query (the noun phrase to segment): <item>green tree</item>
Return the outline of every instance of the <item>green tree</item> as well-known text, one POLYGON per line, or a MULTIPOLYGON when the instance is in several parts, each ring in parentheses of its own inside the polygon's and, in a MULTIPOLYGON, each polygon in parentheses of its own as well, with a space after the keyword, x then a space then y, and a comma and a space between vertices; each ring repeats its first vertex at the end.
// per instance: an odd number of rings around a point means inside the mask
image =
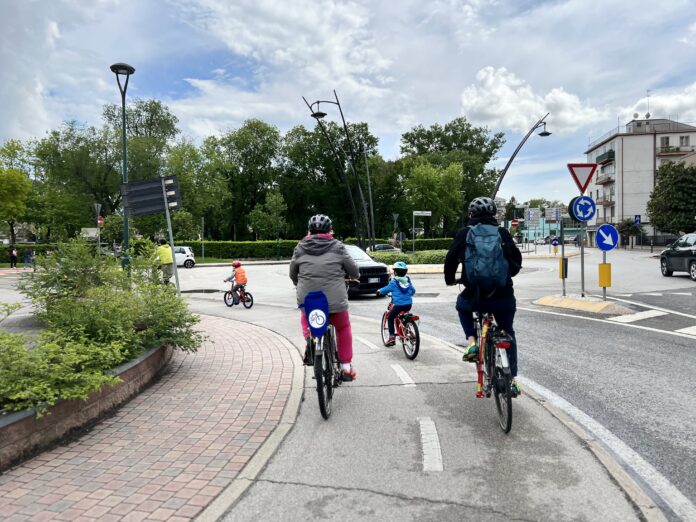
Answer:
POLYGON ((172 213, 171 216, 173 233, 175 240, 179 241, 188 240, 195 240, 199 238, 200 234, 200 226, 199 226, 191 213, 183 209, 172 213))
POLYGON ((643 234, 643 230, 641 225, 636 225, 633 219, 628 218, 623 220, 617 224, 617 229, 620 235, 625 236, 638 236, 643 234))
POLYGON ((696 166, 687 166, 682 163, 669 162, 660 166, 657 172, 657 183, 651 195, 647 205, 647 210, 652 224, 661 231, 676 234, 693 231, 696 227, 696 166))
POLYGON ((9 226, 11 243, 16 243, 15 225, 25 214, 27 206, 27 200, 32 188, 31 182, 26 175, 18 170, 10 168, 0 168, 0 220, 4 221, 9 226))
POLYGON ((110 214, 104 218, 104 225, 101 232, 101 240, 107 242, 111 243, 115 242, 119 243, 122 241, 123 233, 123 216, 119 214, 110 214))
POLYGON ((278 191, 271 191, 267 193, 264 204, 257 204, 249 216, 250 224, 258 239, 275 239, 285 227, 286 224, 284 215, 287 209, 282 194, 278 191))

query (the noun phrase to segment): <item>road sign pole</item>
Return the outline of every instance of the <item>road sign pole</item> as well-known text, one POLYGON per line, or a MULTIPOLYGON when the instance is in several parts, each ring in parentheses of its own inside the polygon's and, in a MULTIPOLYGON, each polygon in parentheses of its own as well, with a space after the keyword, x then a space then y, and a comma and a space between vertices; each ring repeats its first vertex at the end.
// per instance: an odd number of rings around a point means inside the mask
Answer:
POLYGON ((564 228, 563 219, 561 218, 560 230, 561 244, 561 254, 562 254, 561 258, 562 282, 562 296, 565 297, 566 295, 566 280, 567 274, 564 272, 567 270, 566 266, 564 244, 565 246, 564 232, 564 228))
POLYGON ((412 252, 415 253, 415 213, 413 213, 413 218, 412 216, 413 221, 412 226, 412 252))
POLYGON ((201 247, 202 253, 201 257, 203 263, 205 260, 205 252, 204 231, 204 217, 205 216, 201 217, 201 247))
POLYGON ((161 181, 162 191, 164 200, 165 212, 168 230, 170 246, 172 254, 173 260, 173 266, 174 272, 177 291, 177 294, 180 298, 180 285, 174 247, 173 233, 172 228, 169 207, 165 185, 165 180, 162 176, 161 181))
POLYGON ((585 298, 585 285, 584 262, 584 249, 585 227, 585 223, 583 220, 580 227, 580 246, 581 268, 581 296, 585 298))
MULTIPOLYGON (((606 301, 606 286, 603 286, 603 300, 606 301)), ((603 264, 607 265, 606 264, 606 251, 603 251, 603 264)))

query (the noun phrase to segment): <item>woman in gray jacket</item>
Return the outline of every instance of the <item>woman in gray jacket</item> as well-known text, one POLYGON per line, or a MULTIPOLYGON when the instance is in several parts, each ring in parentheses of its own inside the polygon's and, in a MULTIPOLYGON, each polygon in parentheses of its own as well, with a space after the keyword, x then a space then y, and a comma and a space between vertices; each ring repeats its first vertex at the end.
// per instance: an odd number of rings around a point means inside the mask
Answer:
MULTIPOLYGON (((358 266, 348 253, 344 245, 332 236, 332 223, 328 216, 319 214, 311 217, 308 225, 309 233, 295 247, 289 270, 290 277, 297 288, 297 304, 302 304, 309 291, 321 291, 326 295, 329 305, 329 320, 336 330, 338 354, 342 369, 342 380, 351 381, 357 377, 352 367, 352 333, 348 310, 348 299, 345 281, 346 276, 355 279, 359 278, 358 266)), ((302 332, 306 340, 305 364, 313 364, 308 359, 310 331, 304 311, 301 315, 302 332)))

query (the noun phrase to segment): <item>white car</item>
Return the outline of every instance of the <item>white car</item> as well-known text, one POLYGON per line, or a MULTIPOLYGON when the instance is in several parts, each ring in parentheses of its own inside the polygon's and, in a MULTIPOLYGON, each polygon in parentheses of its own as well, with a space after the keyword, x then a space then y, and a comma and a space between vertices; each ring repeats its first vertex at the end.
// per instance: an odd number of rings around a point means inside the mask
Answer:
POLYGON ((176 261, 177 266, 183 266, 186 268, 193 268, 195 265, 195 257, 193 251, 191 247, 185 246, 175 246, 174 250, 176 261))

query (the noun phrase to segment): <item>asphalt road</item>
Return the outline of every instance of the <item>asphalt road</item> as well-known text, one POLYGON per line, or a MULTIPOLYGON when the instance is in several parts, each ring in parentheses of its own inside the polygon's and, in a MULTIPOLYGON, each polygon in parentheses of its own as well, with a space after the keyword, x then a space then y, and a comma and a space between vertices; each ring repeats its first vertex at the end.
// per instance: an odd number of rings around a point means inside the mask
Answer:
MULTIPOLYGON (((692 503, 696 503, 696 432, 696 413, 693 384, 696 380, 696 337, 687 334, 673 335, 676 330, 688 330, 696 325, 696 285, 686 277, 663 278, 659 272, 658 261, 645 252, 611 252, 607 258, 613 265, 613 286, 608 293, 611 298, 621 299, 632 312, 652 311, 653 316, 621 324, 600 315, 539 307, 532 302, 543 295, 560 294, 561 286, 557 273, 558 261, 551 259, 526 260, 523 272, 515 279, 518 306, 516 325, 519 345, 520 375, 542 385, 567 401, 606 428, 666 477, 692 503), (661 312, 640 304, 665 310, 661 312)), ((417 298, 414 308, 421 317, 421 331, 455 344, 462 342, 461 331, 453 305, 458 289, 445 287, 440 275, 414 275, 414 281, 422 297, 417 298)), ((287 266, 249 266, 250 289, 258 302, 286 309, 294 307, 293 288, 287 277, 287 266)), ((198 268, 182 274, 183 287, 209 287, 223 289, 227 268, 198 268)), ((386 300, 369 296, 351 300, 351 314, 377 320, 386 306, 386 300)), ((586 293, 602 295, 597 287, 596 266, 602 255, 591 249, 586 259, 586 293)), ((579 258, 571 258, 568 294, 580 294, 579 258)), ((373 341, 379 342, 376 326, 373 341)), ((524 423, 516 425, 516 430, 524 429, 524 423)), ((437 364, 431 371, 438 376, 437 364)), ((670 519, 678 519, 667 510, 670 519)))

